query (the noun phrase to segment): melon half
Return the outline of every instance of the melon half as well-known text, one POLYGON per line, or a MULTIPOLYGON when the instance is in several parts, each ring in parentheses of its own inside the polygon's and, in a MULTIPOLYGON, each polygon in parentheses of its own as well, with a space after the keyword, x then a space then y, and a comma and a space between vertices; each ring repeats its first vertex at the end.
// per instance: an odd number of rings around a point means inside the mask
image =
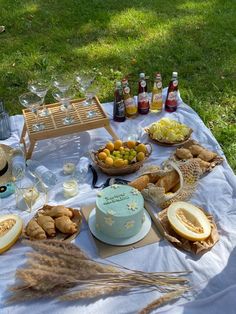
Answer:
POLYGON ((11 214, 7 215, 4 215, 0 216, 0 254, 9 249, 17 240, 21 234, 23 227, 23 223, 22 219, 18 216, 16 215, 11 214))
POLYGON ((189 203, 185 202, 173 202, 169 207, 167 211, 167 216, 170 224, 174 231, 181 236, 186 239, 193 241, 200 241, 204 240, 210 236, 211 232, 211 226, 209 221, 207 217, 202 210, 195 206, 189 203))

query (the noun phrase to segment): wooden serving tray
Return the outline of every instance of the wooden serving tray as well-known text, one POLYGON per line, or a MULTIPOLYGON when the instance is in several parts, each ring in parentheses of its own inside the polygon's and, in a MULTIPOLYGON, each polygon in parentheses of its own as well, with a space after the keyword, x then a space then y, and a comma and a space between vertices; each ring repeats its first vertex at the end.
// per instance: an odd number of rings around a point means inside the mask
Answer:
POLYGON ((73 100, 71 102, 70 116, 72 116, 74 120, 74 123, 69 125, 63 125, 63 118, 65 118, 66 113, 60 109, 61 105, 60 103, 56 103, 45 105, 51 111, 51 115, 40 119, 45 125, 44 130, 40 131, 33 131, 32 125, 36 123, 36 118, 29 108, 23 110, 24 121, 25 121, 22 132, 20 142, 24 144, 26 155, 26 159, 30 159, 35 145, 37 141, 66 135, 74 133, 81 132, 93 129, 100 128, 104 127, 107 131, 114 139, 118 139, 118 137, 113 130, 110 125, 109 119, 103 109, 97 97, 94 97, 92 105, 86 107, 82 105, 83 99, 77 100, 79 99, 73 100), (87 113, 92 110, 96 112, 96 116, 89 118, 87 117, 87 113), (27 134, 29 138, 29 144, 27 147, 25 138, 27 134))

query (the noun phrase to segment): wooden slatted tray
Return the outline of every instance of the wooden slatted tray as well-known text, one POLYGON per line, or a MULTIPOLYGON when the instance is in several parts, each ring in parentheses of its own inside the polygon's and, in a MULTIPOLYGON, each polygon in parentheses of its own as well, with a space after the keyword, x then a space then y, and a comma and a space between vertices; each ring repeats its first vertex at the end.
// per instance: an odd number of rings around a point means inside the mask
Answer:
POLYGON ((45 128, 41 131, 33 131, 32 125, 36 123, 36 118, 34 114, 28 109, 23 109, 23 114, 25 123, 23 129, 20 142, 24 144, 27 159, 31 158, 31 157, 36 141, 70 134, 83 131, 104 127, 111 135, 114 139, 118 139, 117 135, 114 132, 110 125, 109 119, 103 109, 97 97, 94 97, 92 105, 88 106, 83 106, 83 100, 75 100, 71 101, 70 115, 74 121, 71 125, 63 125, 63 119, 66 115, 66 112, 61 110, 61 104, 57 103, 46 105, 47 108, 51 111, 51 115, 47 117, 40 118, 40 122, 44 122, 45 128), (89 111, 93 111, 97 114, 91 118, 87 116, 89 111), (25 138, 27 134, 29 138, 29 144, 27 147, 25 138))

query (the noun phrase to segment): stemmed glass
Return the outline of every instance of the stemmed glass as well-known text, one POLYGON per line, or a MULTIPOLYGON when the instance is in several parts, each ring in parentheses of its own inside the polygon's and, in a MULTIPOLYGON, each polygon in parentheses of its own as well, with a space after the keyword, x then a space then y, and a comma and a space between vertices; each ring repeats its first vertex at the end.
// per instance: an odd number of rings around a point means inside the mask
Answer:
POLYGON ((77 74, 76 77, 76 82, 78 83, 78 87, 79 91, 80 91, 84 94, 86 98, 85 101, 84 100, 82 104, 86 107, 91 105, 92 104, 92 100, 93 96, 89 90, 90 86, 91 86, 95 79, 93 76, 93 78, 87 75, 83 75, 77 74))
POLYGON ((33 112, 36 118, 36 123, 32 125, 33 132, 34 131, 40 131, 44 129, 45 127, 44 123, 40 123, 39 120, 39 114, 38 110, 42 103, 42 98, 41 98, 37 95, 31 92, 27 92, 29 93, 25 93, 19 96, 19 100, 21 104, 22 105, 27 108, 31 110, 32 114, 33 112))
MULTIPOLYGON (((54 87, 55 87, 60 91, 60 95, 65 95, 71 86, 72 85, 72 81, 69 77, 65 76, 61 76, 57 75, 59 76, 54 76, 52 79, 52 83, 54 87)), ((64 102, 61 106, 61 110, 64 111, 66 111, 68 109, 65 105, 64 107, 64 102)), ((55 96, 54 98, 56 99, 55 96)))
POLYGON ((59 90, 54 90, 52 94, 53 98, 60 102, 66 112, 66 115, 64 119, 63 117, 63 124, 65 125, 69 125, 74 123, 74 121, 73 117, 70 116, 70 111, 71 107, 70 102, 73 98, 75 95, 75 90, 71 88, 63 92, 59 90))
MULTIPOLYGON (((83 106, 86 107, 92 106, 94 104, 93 99, 96 95, 98 91, 98 88, 94 86, 95 77, 92 77, 84 75, 77 74, 76 77, 76 81, 78 84, 78 89, 84 94, 86 99, 82 103, 83 106)), ((87 115, 87 118, 91 118, 96 116, 97 115, 96 111, 92 110, 89 110, 86 115, 87 115)))
POLYGON ((30 91, 31 92, 35 94, 41 98, 41 100, 43 107, 39 114, 42 117, 46 117, 50 115, 51 114, 50 110, 46 107, 45 102, 45 97, 47 93, 49 88, 49 84, 47 81, 43 80, 37 80, 33 81, 29 81, 28 84, 28 88, 30 91))

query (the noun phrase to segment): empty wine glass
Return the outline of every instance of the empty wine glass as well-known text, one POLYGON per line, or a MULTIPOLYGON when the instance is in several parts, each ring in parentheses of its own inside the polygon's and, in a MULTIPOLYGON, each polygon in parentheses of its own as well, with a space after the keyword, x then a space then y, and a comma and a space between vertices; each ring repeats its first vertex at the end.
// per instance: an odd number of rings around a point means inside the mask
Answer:
POLYGON ((80 91, 84 94, 86 99, 82 103, 84 107, 92 105, 92 101, 93 95, 92 97, 91 91, 89 91, 90 86, 91 86, 95 79, 95 77, 91 77, 87 75, 83 74, 77 74, 76 77, 76 82, 78 83, 78 87, 79 91, 80 91))
POLYGON ((39 120, 39 115, 38 110, 42 103, 42 99, 37 95, 31 92, 27 92, 29 93, 25 93, 19 96, 19 100, 21 104, 22 105, 27 108, 31 110, 34 114, 36 118, 36 123, 32 125, 33 132, 34 131, 40 131, 44 129, 45 127, 44 123, 40 123, 39 120))
POLYGON ((42 102, 43 108, 40 112, 39 115, 42 117, 46 117, 50 115, 51 114, 50 110, 46 107, 45 102, 45 97, 47 93, 49 88, 49 84, 47 81, 43 80, 28 81, 28 89, 33 93, 40 97, 42 102))
MULTIPOLYGON (((53 86, 57 88, 61 93, 61 94, 65 94, 68 91, 72 84, 72 80, 67 76, 60 75, 56 76, 53 76, 52 81, 53 86)), ((68 108, 64 106, 64 104, 61 105, 61 110, 64 111, 66 111, 68 108)))
POLYGON ((59 90, 54 90, 52 94, 53 98, 60 102, 66 112, 66 115, 64 119, 63 117, 63 124, 65 125, 69 125, 74 123, 74 121, 73 117, 70 116, 70 111, 71 107, 70 102, 73 98, 75 95, 75 90, 71 88, 63 92, 59 90))

